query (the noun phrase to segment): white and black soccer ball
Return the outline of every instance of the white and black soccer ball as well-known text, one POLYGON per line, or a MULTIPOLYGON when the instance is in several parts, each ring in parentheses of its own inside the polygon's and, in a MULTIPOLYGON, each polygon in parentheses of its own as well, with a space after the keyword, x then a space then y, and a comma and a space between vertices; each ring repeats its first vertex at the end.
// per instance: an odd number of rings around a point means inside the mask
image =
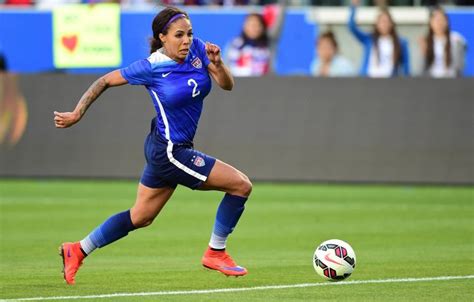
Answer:
POLYGON ((339 281, 348 278, 354 271, 356 263, 356 256, 354 251, 350 245, 342 240, 335 239, 331 239, 321 243, 315 250, 313 258, 313 266, 317 273, 324 278, 331 281, 339 281))

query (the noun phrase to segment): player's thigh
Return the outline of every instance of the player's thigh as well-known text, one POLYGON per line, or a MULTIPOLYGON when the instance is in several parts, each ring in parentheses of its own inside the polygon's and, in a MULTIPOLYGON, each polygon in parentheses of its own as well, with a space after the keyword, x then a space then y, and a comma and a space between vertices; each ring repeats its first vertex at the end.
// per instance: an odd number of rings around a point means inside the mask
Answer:
POLYGON ((216 190, 223 191, 230 194, 234 195, 243 196, 247 197, 251 193, 252 185, 248 177, 243 173, 237 169, 230 165, 219 160, 217 160, 211 171, 207 179, 199 188, 199 190, 216 190))
POLYGON ((175 189, 170 187, 156 188, 151 188, 144 185, 140 183, 138 187, 136 201, 134 205, 131 210, 131 216, 132 222, 135 227, 143 227, 148 225, 152 223, 153 219, 157 216, 166 203, 172 195, 175 189))

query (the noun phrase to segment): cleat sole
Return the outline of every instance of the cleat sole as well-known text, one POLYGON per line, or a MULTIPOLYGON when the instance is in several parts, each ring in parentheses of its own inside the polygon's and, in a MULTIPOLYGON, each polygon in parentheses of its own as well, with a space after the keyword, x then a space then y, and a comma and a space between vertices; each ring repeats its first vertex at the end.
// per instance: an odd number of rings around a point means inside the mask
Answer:
POLYGON ((60 255, 63 261, 63 266, 62 271, 64 280, 66 280, 65 277, 65 266, 64 249, 62 244, 58 249, 59 251, 59 257, 60 255))
POLYGON ((204 268, 208 269, 209 270, 217 270, 206 265, 202 264, 204 268))
POLYGON ((210 271, 211 270, 216 271, 221 273, 227 277, 228 277, 232 276, 238 278, 236 277, 241 277, 245 275, 246 274, 240 275, 228 274, 215 268, 210 267, 204 264, 201 265, 206 269, 210 271))

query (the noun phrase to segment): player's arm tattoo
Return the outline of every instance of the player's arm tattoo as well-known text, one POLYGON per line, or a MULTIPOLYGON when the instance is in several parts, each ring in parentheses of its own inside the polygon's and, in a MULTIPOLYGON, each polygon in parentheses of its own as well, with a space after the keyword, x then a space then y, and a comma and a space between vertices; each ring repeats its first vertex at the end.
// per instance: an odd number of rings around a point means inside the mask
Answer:
POLYGON ((78 103, 77 108, 76 108, 81 116, 81 118, 90 106, 109 86, 107 82, 103 76, 95 81, 83 95, 78 103))

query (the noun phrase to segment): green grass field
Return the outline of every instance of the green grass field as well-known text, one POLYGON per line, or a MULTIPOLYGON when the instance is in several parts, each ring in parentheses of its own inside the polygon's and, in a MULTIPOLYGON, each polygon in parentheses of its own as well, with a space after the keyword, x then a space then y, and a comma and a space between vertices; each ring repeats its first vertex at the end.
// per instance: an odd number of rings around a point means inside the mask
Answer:
POLYGON ((312 283, 327 283, 332 285, 298 288, 272 289, 239 292, 104 298, 87 299, 105 301, 311 301, 322 300, 359 301, 472 301, 474 294, 474 279, 467 279, 395 283, 333 285, 318 277, 312 266, 312 257, 315 247, 325 239, 336 238, 350 242, 357 255, 357 268, 348 281, 382 279, 474 275, 474 187, 443 187, 339 185, 256 184, 244 214, 229 242, 228 249, 238 263, 247 267, 250 274, 241 278, 228 278, 216 272, 208 271, 200 266, 200 259, 209 239, 216 208, 223 194, 216 192, 196 192, 180 187, 151 227, 133 232, 126 238, 91 255, 77 275, 75 286, 66 286, 62 278, 62 264, 56 249, 62 241, 79 241, 107 217, 131 206, 135 197, 136 183, 125 181, 66 181, 0 180, 1 229, 0 268, 0 299, 37 297, 77 296, 125 293, 198 290, 312 283))

